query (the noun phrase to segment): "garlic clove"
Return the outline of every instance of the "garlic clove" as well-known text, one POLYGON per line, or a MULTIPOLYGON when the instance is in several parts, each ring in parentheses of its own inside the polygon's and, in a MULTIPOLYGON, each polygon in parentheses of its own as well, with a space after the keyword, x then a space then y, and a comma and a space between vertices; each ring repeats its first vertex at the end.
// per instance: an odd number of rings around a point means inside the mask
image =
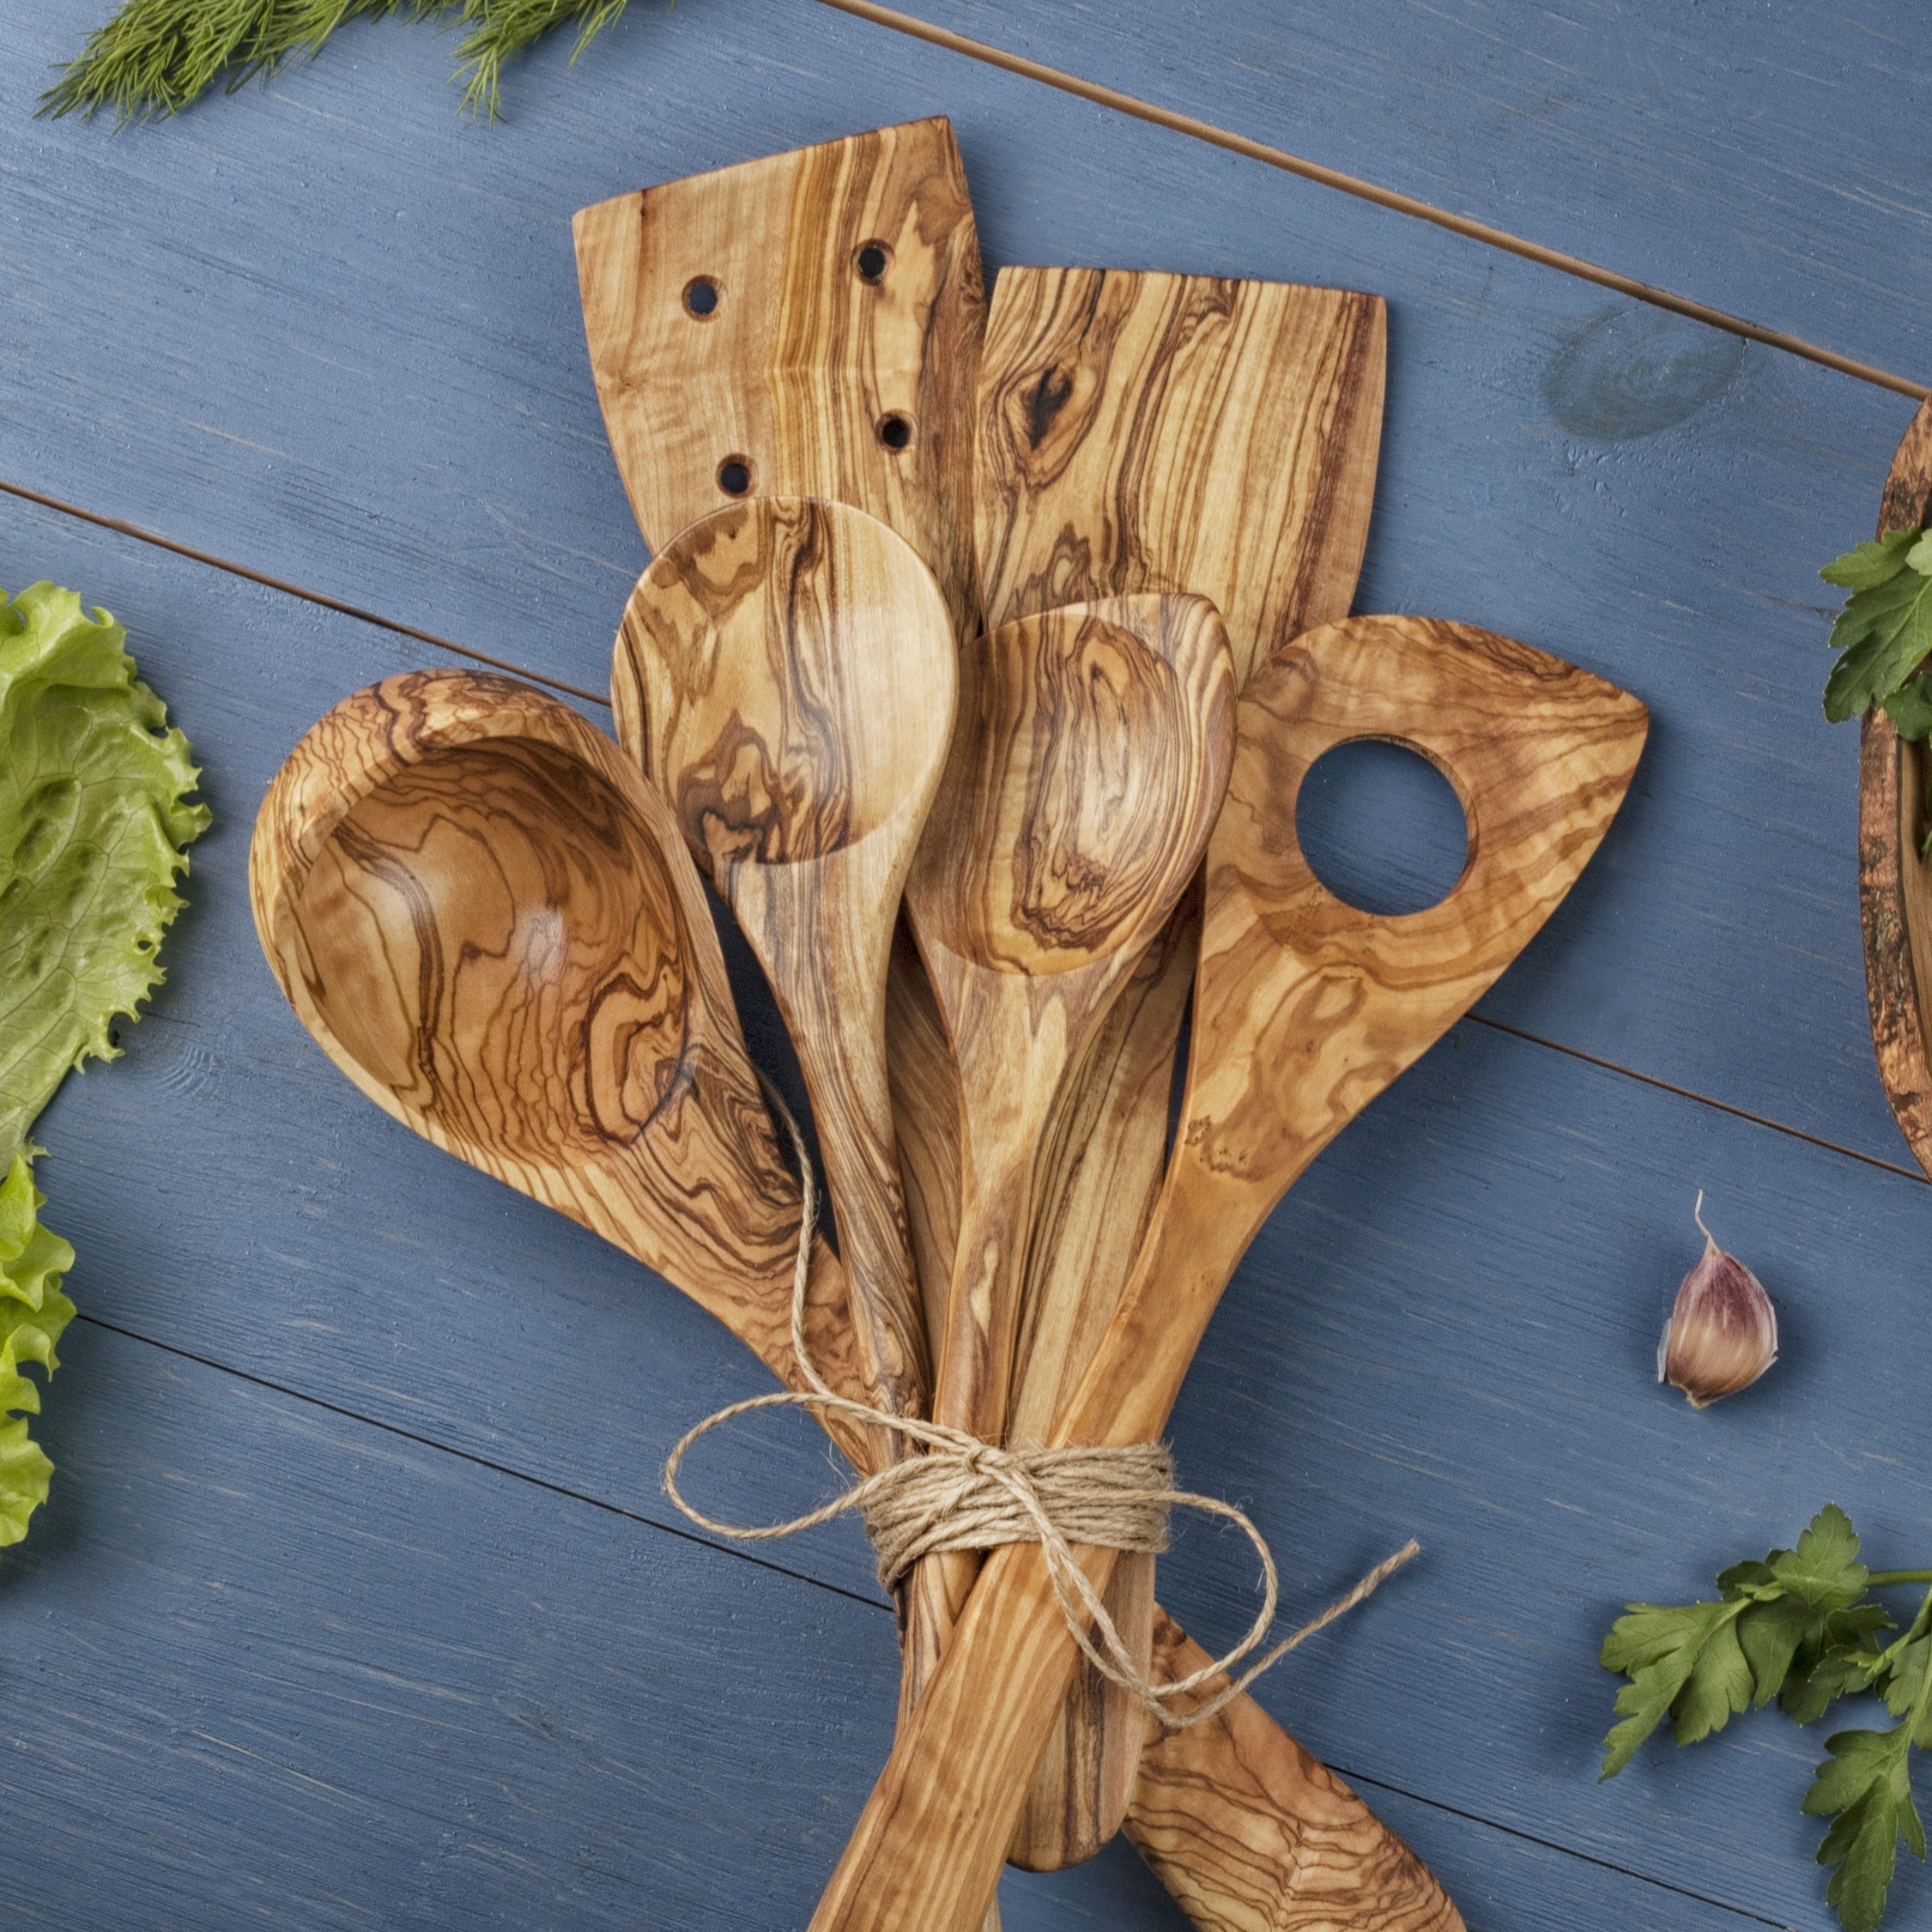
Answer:
POLYGON ((1658 1380, 1683 1390, 1692 1407, 1699 1408, 1753 1384, 1776 1361, 1778 1346, 1776 1310, 1755 1275, 1737 1258, 1720 1249, 1701 1221, 1701 1190, 1693 1215, 1705 1239, 1705 1253, 1682 1281, 1658 1348, 1658 1380))

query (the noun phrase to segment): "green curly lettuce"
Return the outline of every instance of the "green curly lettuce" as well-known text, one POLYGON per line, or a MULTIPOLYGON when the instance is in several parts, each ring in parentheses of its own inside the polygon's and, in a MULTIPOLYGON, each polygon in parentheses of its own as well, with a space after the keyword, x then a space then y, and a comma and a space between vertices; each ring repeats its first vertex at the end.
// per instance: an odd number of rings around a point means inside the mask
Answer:
POLYGON ((139 1004, 164 977, 157 958, 161 936, 183 903, 174 884, 188 865, 185 849, 209 823, 206 806, 187 802, 199 776, 186 737, 167 726, 164 705, 139 680, 121 627, 103 610, 86 616, 75 593, 40 582, 10 600, 0 591, 0 1547, 19 1541, 47 1491, 52 1463, 29 1436, 27 1418, 39 1413, 39 1385, 21 1371, 31 1361, 49 1375, 58 1366, 55 1346, 75 1311, 59 1285, 74 1258, 72 1248, 39 1224, 28 1134, 65 1073, 88 1058, 117 1057, 110 1029, 116 1017, 136 1018, 139 1004))
POLYGON ((185 802, 199 776, 184 734, 167 727, 164 705, 138 678, 121 627, 104 610, 87 617, 76 594, 42 582, 0 603, 0 1169, 24 1150, 30 1127, 68 1069, 88 1057, 114 1058, 111 1021, 136 1014, 139 1002, 165 978, 156 955, 162 934, 183 903, 173 885, 188 863, 184 850, 210 822, 206 806, 185 802))
POLYGON ((39 1414, 41 1398, 35 1383, 19 1371, 25 1361, 35 1361, 50 1376, 58 1366, 56 1346, 76 1310, 59 1286, 74 1259, 73 1248, 39 1223, 37 1211, 45 1200, 33 1186, 28 1160, 17 1155, 0 1187, 0 1547, 22 1540, 33 1511, 46 1499, 53 1464, 28 1433, 27 1416, 39 1414))

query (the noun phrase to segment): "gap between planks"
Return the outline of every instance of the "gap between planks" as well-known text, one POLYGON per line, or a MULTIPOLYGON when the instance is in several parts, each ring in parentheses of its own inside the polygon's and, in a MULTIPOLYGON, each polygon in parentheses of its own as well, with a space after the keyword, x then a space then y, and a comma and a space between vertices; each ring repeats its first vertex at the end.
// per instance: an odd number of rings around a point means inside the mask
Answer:
POLYGON ((1295 154, 1210 123, 1086 79, 867 0, 817 0, 822 5, 1234 154, 1753 342, 1770 346, 1887 390, 1924 400, 1932 399, 1932 387, 1640 281, 1590 261, 1295 154))
MULTIPOLYGON (((128 521, 93 511, 0 477, 0 493, 130 538, 332 612, 566 693, 609 710, 609 695, 529 669, 511 660, 485 653, 442 636, 171 539, 128 521)), ((1828 1151, 1921 1184, 1932 1184, 1922 1171, 1861 1151, 1674 1082, 1477 1013, 1466 1017, 1493 1030, 1828 1151)), ((843 4, 845 0, 823 0, 827 4, 843 4)))

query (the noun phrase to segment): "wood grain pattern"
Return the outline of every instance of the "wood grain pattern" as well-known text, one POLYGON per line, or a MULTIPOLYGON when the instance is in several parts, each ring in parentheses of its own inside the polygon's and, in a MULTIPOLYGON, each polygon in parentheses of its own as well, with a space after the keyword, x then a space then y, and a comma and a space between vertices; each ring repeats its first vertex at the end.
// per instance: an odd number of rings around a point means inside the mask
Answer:
MULTIPOLYGON (((1861 724, 1859 837, 1860 912, 1872 1037, 1881 1076, 1895 1120, 1917 1160, 1932 1175, 1932 1068, 1927 1053, 1932 1023, 1926 1002, 1932 987, 1932 880, 1921 853, 1928 823, 1927 747, 1902 741, 1890 718, 1875 707, 1867 712, 1861 724)), ((1921 408, 1905 433, 1886 482, 1878 533, 1920 526, 1932 518, 1932 403, 1921 408)))
POLYGON ((687 840, 732 911, 772 983, 808 1085, 852 1298, 864 1385, 894 1414, 924 1414, 930 1389, 925 1321, 907 1232, 886 1068, 886 985, 900 891, 951 743, 957 660, 950 618, 930 573, 904 540, 864 513, 835 504, 774 497, 719 512, 693 525, 657 556, 632 595, 615 653, 612 690, 620 739, 669 801, 687 840))
POLYGON ((971 412, 984 302, 972 209, 950 123, 937 117, 776 155, 605 201, 577 215, 575 230, 585 333, 611 445, 646 541, 661 547, 689 524, 742 494, 821 497, 863 509, 902 535, 932 571, 962 633, 972 617, 970 524, 971 412))
POLYGON ((980 381, 974 518, 981 597, 988 624, 1102 596, 1149 591, 1191 592, 1214 600, 1228 629, 1239 683, 1272 650, 1306 627, 1305 613, 1335 572, 1353 582, 1366 542, 1373 494, 1374 465, 1335 461, 1337 445, 1374 449, 1379 439, 1385 356, 1384 305, 1375 295, 1260 282, 1086 269, 1003 269, 994 286, 980 381))
MULTIPOLYGON (((364 1093, 427 1140, 586 1226, 674 1282, 792 1379, 788 1317, 800 1204, 745 1051, 701 886, 669 811, 628 760, 575 712, 530 687, 490 674, 427 670, 391 678, 346 699, 310 730, 278 773, 257 817, 249 879, 257 935, 282 988, 310 1033, 364 1093)), ((822 1239, 815 1243, 810 1306, 827 1379, 855 1387, 843 1276, 822 1239)))
MULTIPOLYGON (((1135 1844, 1196 1923, 1244 1932, 1463 1932, 1462 1917, 1419 1859, 1335 1777, 1245 1697, 1234 1700, 1217 1719, 1187 1731, 1150 1735, 1126 1826, 1135 1844)), ((1213 1660, 1162 1613, 1154 1633, 1157 1674, 1171 1682, 1205 1667, 1213 1660)))
MULTIPOLYGON (((1483 992, 1548 917, 1594 851, 1629 785, 1648 723, 1643 706, 1597 679, 1506 639, 1430 620, 1380 618, 1333 624, 1276 651, 1242 698, 1235 770, 1207 860, 1207 902, 1183 1123, 1149 1236, 1120 1305, 1055 1433, 1057 1442, 1139 1442, 1160 1432, 1226 1279, 1280 1196, 1372 1090, 1384 1088, 1483 992), (1326 893, 1300 854, 1292 814, 1301 778, 1320 754, 1348 737, 1395 735, 1436 761, 1456 786, 1469 821, 1469 860, 1458 886, 1436 907, 1394 919, 1359 913, 1326 893)), ((925 1694, 906 1723, 813 1923, 818 1932, 918 1925, 940 1932, 974 1926, 992 1890, 1051 1715, 1070 1683, 1075 1651, 1036 1545, 993 1552, 925 1694)), ((1082 1568, 1104 1584, 1112 1553, 1082 1551, 1082 1568)))
MULTIPOLYGON (((1035 1168, 1053 1136, 1060 1093, 1098 1024, 1187 883, 1220 808, 1232 746, 1232 681, 1223 625, 1205 599, 1150 596, 1104 600, 1003 626, 965 652, 953 751, 907 883, 906 905, 957 1066, 961 1147, 959 1220, 934 1404, 935 1419, 993 1442, 1002 1440, 1026 1275, 1035 1168)), ((918 1696, 978 1566, 961 1551, 928 1560, 916 1577, 907 1649, 907 1705, 918 1696)))
MULTIPOLYGON (((1210 597, 1227 622, 1239 685, 1266 651, 1308 628, 1348 615, 1366 542, 1380 438, 1386 357, 1384 305, 1373 295, 1266 282, 1111 270, 1004 269, 996 282, 979 385, 974 515, 986 609, 1014 616, 1100 591, 1184 590, 1210 597)), ((1016 1377, 1016 1439, 1044 1440, 1118 1300, 1161 1182, 1175 1057, 1198 943, 1198 903, 1146 968, 1166 975, 1109 1013, 1079 1082, 1082 1118, 1063 1138, 1067 1165, 1043 1184, 1031 1304, 1061 1313, 1024 1341, 1016 1377)), ((1139 1753, 1143 1717, 1132 1699, 1084 1662, 1014 1841, 1015 1862, 1050 1869, 1089 1857, 1121 1825, 1139 1753)), ((1154 1560, 1128 1555, 1109 1581, 1109 1610, 1140 1644, 1151 1641, 1154 1560)))

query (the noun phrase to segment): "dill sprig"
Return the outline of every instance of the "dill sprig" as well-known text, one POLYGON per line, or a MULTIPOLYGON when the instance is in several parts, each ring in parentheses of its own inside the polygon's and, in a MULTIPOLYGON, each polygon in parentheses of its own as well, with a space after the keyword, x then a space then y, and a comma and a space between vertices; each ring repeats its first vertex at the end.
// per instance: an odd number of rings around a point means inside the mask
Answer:
POLYGON ((56 116, 112 109, 118 125, 154 114, 175 114, 220 81, 230 93, 258 74, 264 81, 288 63, 312 58, 338 27, 354 18, 401 14, 412 20, 433 19, 469 30, 454 49, 463 110, 498 118, 503 66, 554 27, 574 20, 581 24, 572 58, 625 10, 628 0, 125 0, 117 15, 90 35, 81 53, 42 99, 40 112, 56 116))

